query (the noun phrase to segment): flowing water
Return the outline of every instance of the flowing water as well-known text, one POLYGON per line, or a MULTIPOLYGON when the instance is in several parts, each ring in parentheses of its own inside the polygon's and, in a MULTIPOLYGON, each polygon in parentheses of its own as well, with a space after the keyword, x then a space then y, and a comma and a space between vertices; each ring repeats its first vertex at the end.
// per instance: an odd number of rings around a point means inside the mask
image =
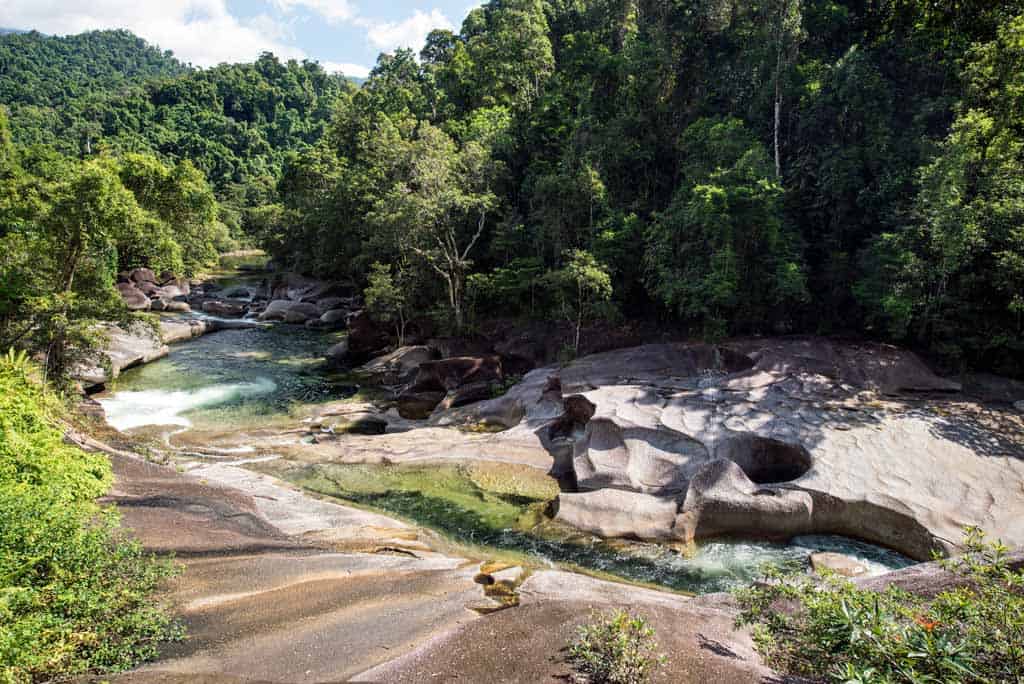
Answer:
MULTIPOLYGON (((537 566, 559 565, 694 593, 726 590, 759 577, 765 565, 801 571, 814 551, 835 551, 859 558, 875 574, 913 563, 895 552, 854 540, 832 536, 797 537, 786 544, 745 540, 712 540, 686 549, 617 540, 603 540, 555 525, 545 513, 558 490, 555 481, 533 468, 495 464, 319 465, 296 467, 263 463, 256 466, 311 490, 395 515, 437 531, 452 542, 480 553, 514 554, 537 566)), ((234 430, 295 422, 296 408, 348 396, 354 389, 323 372, 322 352, 340 337, 283 325, 262 328, 223 330, 173 347, 169 357, 123 373, 99 399, 111 425, 121 430, 166 425, 169 433, 187 430, 234 430)), ((231 285, 256 283, 261 276, 227 271, 221 276, 231 285)))

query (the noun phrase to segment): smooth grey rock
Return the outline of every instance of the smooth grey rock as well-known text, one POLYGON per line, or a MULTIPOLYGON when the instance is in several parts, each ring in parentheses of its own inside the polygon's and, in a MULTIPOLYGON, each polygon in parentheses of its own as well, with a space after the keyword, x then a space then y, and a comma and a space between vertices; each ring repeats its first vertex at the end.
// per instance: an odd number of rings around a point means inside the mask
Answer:
POLYGON ((406 384, 412 381, 416 376, 421 364, 432 360, 434 356, 432 350, 425 346, 404 346, 370 361, 356 369, 355 373, 370 384, 383 385, 389 386, 406 384))
POLYGON ((660 497, 615 489, 603 489, 598 491, 578 493, 563 493, 559 495, 556 520, 602 537, 621 537, 655 541, 679 540, 680 536, 675 531, 677 504, 673 497, 660 497))

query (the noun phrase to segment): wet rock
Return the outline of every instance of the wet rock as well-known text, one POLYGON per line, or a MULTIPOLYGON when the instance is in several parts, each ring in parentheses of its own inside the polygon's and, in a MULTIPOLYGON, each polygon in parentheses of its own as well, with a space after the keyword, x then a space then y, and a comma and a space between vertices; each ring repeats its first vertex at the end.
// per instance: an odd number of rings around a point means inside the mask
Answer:
POLYGON ((202 304, 202 310, 206 313, 213 315, 229 318, 240 317, 247 311, 245 305, 217 300, 207 301, 202 304))
POLYGON ((258 320, 265 321, 282 321, 287 323, 300 324, 311 318, 318 318, 319 315, 315 305, 287 300, 272 300, 260 315, 258 320))
POLYGON ((813 570, 817 572, 827 570, 843 576, 852 578, 866 575, 870 569, 858 560, 844 554, 828 552, 811 553, 810 563, 813 570))
POLYGON ((164 310, 170 313, 187 313, 191 312, 191 307, 187 302, 179 301, 166 301, 164 310))

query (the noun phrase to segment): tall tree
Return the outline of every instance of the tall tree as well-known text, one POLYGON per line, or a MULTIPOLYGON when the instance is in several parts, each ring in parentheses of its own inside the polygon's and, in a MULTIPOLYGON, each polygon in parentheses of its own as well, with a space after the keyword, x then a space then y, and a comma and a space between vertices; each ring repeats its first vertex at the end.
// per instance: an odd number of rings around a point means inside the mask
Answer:
POLYGON ((499 167, 481 145, 472 141, 460 148, 444 131, 424 122, 408 150, 408 156, 404 164, 406 171, 377 203, 372 219, 392 237, 395 250, 405 249, 426 262, 444 281, 456 329, 461 330, 464 323, 465 280, 472 263, 471 255, 484 233, 488 218, 497 210, 498 200, 492 189, 499 167))

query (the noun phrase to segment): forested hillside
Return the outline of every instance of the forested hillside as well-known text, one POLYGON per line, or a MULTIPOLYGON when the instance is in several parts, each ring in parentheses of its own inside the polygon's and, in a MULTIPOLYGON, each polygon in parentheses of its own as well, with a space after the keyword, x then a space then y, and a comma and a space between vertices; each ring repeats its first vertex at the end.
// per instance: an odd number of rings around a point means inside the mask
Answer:
MULTIPOLYGON (((0 35, 0 94, 10 116, 7 176, 36 189, 6 202, 6 241, 33 235, 67 181, 53 152, 66 160, 90 160, 119 177, 158 165, 193 189, 208 183, 216 198, 211 209, 191 209, 204 231, 176 232, 176 217, 135 186, 138 207, 167 228, 129 254, 123 228, 106 234, 121 266, 161 264, 192 270, 228 235, 265 246, 280 266, 318 276, 348 278, 386 295, 381 318, 432 312, 440 323, 464 331, 492 317, 611 322, 637 318, 694 337, 801 332, 850 335, 899 342, 929 353, 950 370, 973 367, 1020 375, 1024 370, 1024 4, 1018 0, 935 3, 928 0, 700 0, 672 3, 637 0, 506 0, 472 10, 459 32, 433 31, 420 55, 405 51, 382 55, 366 84, 358 88, 312 63, 281 62, 269 54, 252 63, 194 71, 123 31, 54 39, 36 33, 0 35)), ((9 320, 21 319, 22 304, 5 304, 9 320)))
POLYGON ((937 3, 923 0, 704 0, 670 3, 639 0, 509 0, 472 10, 458 33, 435 30, 419 58, 408 52, 382 56, 365 87, 342 95, 339 111, 320 144, 288 162, 280 186, 281 205, 264 209, 262 240, 284 263, 313 273, 363 279, 374 261, 386 263, 415 311, 441 303, 457 315, 595 316, 652 317, 700 335, 800 332, 864 334, 928 349, 954 368, 965 362, 1019 374, 1024 353, 1024 183, 1021 169, 1024 134, 1024 9, 1018 1, 937 3), (613 307, 603 303, 610 281, 613 307))
POLYGON ((317 141, 330 117, 335 98, 350 85, 341 77, 327 74, 317 63, 282 62, 267 53, 252 64, 222 65, 206 70, 193 70, 126 31, 96 31, 77 36, 51 37, 35 33, 0 35, 0 103, 8 107, 13 140, 20 145, 40 144, 76 158, 102 154, 146 153, 171 163, 188 159, 206 176, 222 202, 222 217, 238 237, 246 208, 270 201, 284 157, 317 141))

